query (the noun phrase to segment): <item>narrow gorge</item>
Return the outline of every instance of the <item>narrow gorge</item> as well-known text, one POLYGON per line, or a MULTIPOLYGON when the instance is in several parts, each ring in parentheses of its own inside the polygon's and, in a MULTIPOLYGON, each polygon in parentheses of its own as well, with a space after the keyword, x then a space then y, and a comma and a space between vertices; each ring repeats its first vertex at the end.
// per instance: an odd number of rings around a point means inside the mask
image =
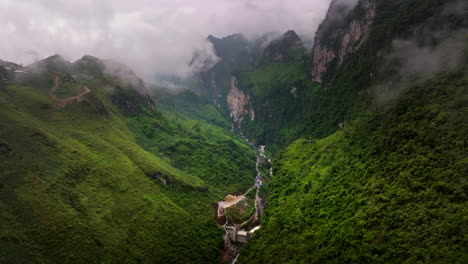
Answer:
POLYGON ((223 236, 224 244, 224 250, 222 258, 222 262, 229 262, 236 263, 239 253, 239 251, 243 244, 247 243, 254 232, 260 229, 263 216, 263 211, 266 204, 268 195, 266 191, 262 191, 262 198, 260 192, 267 182, 271 181, 272 177, 271 159, 265 155, 265 146, 261 146, 257 148, 258 154, 256 161, 256 175, 254 179, 254 185, 244 193, 235 195, 227 194, 224 200, 213 205, 215 213, 215 218, 218 224, 224 228, 225 232, 223 236), (271 166, 268 170, 268 175, 264 177, 260 167, 271 166))
POLYGON ((4 25, 0 45, 0 264, 112 264, 116 263, 155 264, 381 263, 468 264, 468 4, 465 0, 358 0, 258 1, 207 0, 199 3, 191 0, 36 1, 0 0, 0 25, 4 25))

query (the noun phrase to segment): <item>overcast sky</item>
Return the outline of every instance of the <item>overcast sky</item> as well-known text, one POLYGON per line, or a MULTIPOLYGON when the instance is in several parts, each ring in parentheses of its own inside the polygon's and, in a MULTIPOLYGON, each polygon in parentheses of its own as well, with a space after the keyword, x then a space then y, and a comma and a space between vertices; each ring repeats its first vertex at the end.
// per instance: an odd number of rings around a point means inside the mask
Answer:
POLYGON ((129 65, 139 74, 147 77, 154 72, 171 73, 179 73, 187 71, 187 64, 195 50, 204 47, 206 37, 210 34, 219 37, 235 33, 244 33, 248 36, 270 32, 284 32, 289 29, 294 29, 300 34, 313 37, 318 24, 324 19, 326 11, 331 0, 112 0, 0 0, 0 32, 1 36, 0 49, 0 59, 26 64, 54 54, 60 54, 73 61, 87 54, 106 59, 110 58, 118 60, 129 65))

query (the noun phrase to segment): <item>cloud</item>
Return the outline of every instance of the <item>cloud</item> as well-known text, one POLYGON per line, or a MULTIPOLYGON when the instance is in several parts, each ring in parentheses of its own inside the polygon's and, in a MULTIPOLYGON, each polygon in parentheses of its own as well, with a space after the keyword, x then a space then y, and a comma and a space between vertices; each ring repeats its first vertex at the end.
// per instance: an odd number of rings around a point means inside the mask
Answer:
POLYGON ((203 0, 198 1, 188 0, 102 0, 98 1, 92 0, 0 0, 0 9, 5 10, 0 17, 0 32, 2 41, 0 45, 0 59, 28 64, 39 58, 43 58, 58 53, 71 60, 75 60, 86 54, 118 60, 130 66, 140 75, 147 78, 156 72, 184 74, 189 70, 188 65, 195 50, 207 50, 206 37, 210 34, 221 36, 236 33, 244 33, 249 37, 268 32, 283 32, 292 28, 302 35, 313 37, 318 25, 325 16, 330 0, 203 0))
POLYGON ((356 6, 358 4, 359 0, 335 0, 335 3, 338 4, 344 5, 348 7, 348 8, 352 8, 356 6))
MULTIPOLYGON (((383 76, 377 78, 382 78, 380 83, 373 87, 373 91, 375 96, 375 102, 379 105, 384 105, 398 98, 402 92, 409 88, 411 83, 425 81, 435 76, 440 73, 458 70, 465 66, 468 59, 468 5, 465 0, 451 0, 444 4, 439 13, 427 18, 425 22, 407 28, 406 39, 394 39, 391 43, 391 48, 389 52, 382 51, 383 60, 381 67, 382 73, 378 74, 383 76)), ((370 73, 372 77, 375 75, 370 73)))
POLYGON ((453 34, 434 47, 421 46, 414 40, 396 40, 393 42, 394 52, 391 57, 401 62, 399 74, 402 76, 419 77, 429 77, 443 70, 448 70, 457 66, 462 62, 463 52, 466 47, 467 39, 468 34, 466 30, 462 30, 453 34))
POLYGON ((405 40, 401 39, 394 40, 392 44, 392 52, 384 58, 393 70, 393 74, 387 77, 387 83, 378 85, 373 88, 377 104, 384 104, 398 97, 406 89, 408 81, 413 80, 426 80, 443 71, 450 71, 463 64, 466 59, 464 55, 468 47, 468 30, 464 29, 460 29, 455 31, 438 31, 426 35, 426 39, 420 39, 414 38, 405 40), (428 45, 435 40, 437 40, 437 45, 428 45))

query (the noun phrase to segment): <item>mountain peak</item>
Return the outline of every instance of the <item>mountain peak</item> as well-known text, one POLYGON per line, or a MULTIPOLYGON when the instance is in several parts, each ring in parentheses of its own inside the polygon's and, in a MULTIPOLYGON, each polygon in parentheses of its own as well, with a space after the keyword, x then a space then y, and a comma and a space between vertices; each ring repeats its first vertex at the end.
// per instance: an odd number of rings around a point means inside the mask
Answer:
POLYGON ((224 37, 218 38, 214 36, 211 33, 207 38, 207 40, 212 41, 218 41, 223 40, 221 41, 238 40, 246 40, 246 39, 243 34, 239 33, 235 33, 237 34, 232 34, 224 37))
POLYGON ((280 38, 285 39, 287 39, 297 41, 301 41, 300 37, 297 34, 294 30, 289 30, 280 38))
POLYGON ((58 60, 63 61, 65 60, 63 56, 59 54, 55 54, 53 55, 52 55, 46 58, 45 60, 58 60))
POLYGON ((237 60, 241 54, 245 53, 249 48, 249 41, 241 34, 233 34, 222 38, 218 38, 211 35, 208 36, 207 40, 212 43, 215 50, 216 55, 224 60, 233 61, 237 60))
POLYGON ((41 61, 44 63, 48 65, 52 65, 51 64, 58 66, 59 65, 68 65, 72 63, 70 62, 63 57, 63 56, 59 54, 55 54, 55 55, 50 56, 43 60, 41 61))
POLYGON ((72 63, 66 60, 62 55, 56 54, 51 56, 50 56, 45 59, 36 62, 27 67, 31 68, 53 72, 63 72, 70 73, 72 67, 72 63))
POLYGON ((102 62, 102 60, 97 57, 90 55, 84 55, 80 60, 92 62, 102 62))
POLYGON ((300 55, 304 52, 304 48, 302 42, 300 38, 294 30, 289 30, 280 37, 272 41, 265 49, 263 58, 262 63, 275 62, 285 62, 293 60, 299 55, 300 55))

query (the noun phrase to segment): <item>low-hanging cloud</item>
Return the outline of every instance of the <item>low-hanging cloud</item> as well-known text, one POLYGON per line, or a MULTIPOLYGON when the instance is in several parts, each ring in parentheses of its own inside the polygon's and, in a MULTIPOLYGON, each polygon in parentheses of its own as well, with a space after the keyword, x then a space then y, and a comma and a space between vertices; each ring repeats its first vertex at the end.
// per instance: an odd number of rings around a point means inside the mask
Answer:
POLYGON ((396 39, 392 41, 391 52, 384 55, 384 67, 387 71, 385 75, 385 82, 373 87, 376 104, 385 104, 399 97, 401 93, 407 89, 410 82, 420 81, 424 81, 442 72, 454 70, 461 66, 466 65, 468 46, 468 22, 467 18, 468 12, 468 5, 465 0, 453 0, 446 3, 439 14, 429 18, 423 23, 410 29, 412 37, 404 39, 396 39), (449 23, 449 21, 459 21, 456 23, 449 23))
POLYGON ((359 0, 334 0, 336 6, 337 5, 341 5, 345 6, 348 10, 353 8, 354 7, 358 4, 359 0))
POLYGON ((121 0, 75 0, 71 1, 53 0, 0 0, 0 8, 4 11, 0 17, 0 31, 2 41, 0 45, 0 59, 27 64, 54 54, 60 54, 71 60, 75 60, 88 53, 102 58, 111 58, 129 65, 139 74, 147 78, 156 72, 183 74, 189 71, 189 64, 195 50, 211 51, 205 39, 210 34, 221 36, 236 33, 243 33, 250 37, 268 32, 283 32, 289 29, 294 29, 300 34, 312 38, 319 24, 325 16, 330 0, 205 0, 201 1, 185 0, 135 0, 131 1, 121 0))
POLYGON ((468 35, 466 30, 460 30, 449 37, 435 47, 420 46, 415 40, 396 40, 392 43, 395 50, 391 57, 400 61, 400 68, 399 70, 400 76, 423 78, 429 77, 445 69, 451 69, 459 65, 463 60, 463 52, 467 45, 467 40, 466 36, 468 35))
POLYGON ((462 29, 451 32, 445 32, 441 31, 432 33, 427 37, 435 39, 437 35, 440 40, 438 44, 433 46, 425 45, 421 45, 417 39, 406 39, 408 40, 398 39, 394 40, 392 44, 392 52, 385 58, 389 62, 397 63, 398 70, 389 78, 388 83, 379 85, 374 88, 377 104, 384 104, 398 97, 406 88, 406 83, 410 80, 424 80, 430 78, 443 71, 449 71, 461 65, 466 59, 464 55, 468 47, 468 29, 462 29))

